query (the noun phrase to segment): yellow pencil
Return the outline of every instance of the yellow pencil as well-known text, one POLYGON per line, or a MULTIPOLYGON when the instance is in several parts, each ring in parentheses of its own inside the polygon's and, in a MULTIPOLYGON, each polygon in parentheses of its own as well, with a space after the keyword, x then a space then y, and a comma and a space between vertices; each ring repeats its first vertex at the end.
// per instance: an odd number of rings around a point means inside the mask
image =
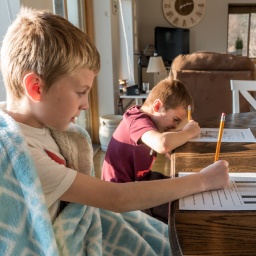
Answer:
POLYGON ((220 124, 218 137, 215 156, 215 161, 218 161, 220 149, 222 136, 224 127, 225 117, 225 113, 222 113, 220 124))
POLYGON ((192 120, 191 119, 191 105, 188 105, 188 121, 192 120))

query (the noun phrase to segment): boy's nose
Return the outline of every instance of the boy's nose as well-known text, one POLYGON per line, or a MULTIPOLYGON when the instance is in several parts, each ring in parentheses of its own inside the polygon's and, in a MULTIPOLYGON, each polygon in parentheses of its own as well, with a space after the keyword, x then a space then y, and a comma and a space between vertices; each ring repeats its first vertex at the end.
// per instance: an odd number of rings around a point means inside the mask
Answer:
POLYGON ((84 110, 88 109, 89 107, 89 102, 87 98, 86 100, 82 102, 79 109, 84 110))

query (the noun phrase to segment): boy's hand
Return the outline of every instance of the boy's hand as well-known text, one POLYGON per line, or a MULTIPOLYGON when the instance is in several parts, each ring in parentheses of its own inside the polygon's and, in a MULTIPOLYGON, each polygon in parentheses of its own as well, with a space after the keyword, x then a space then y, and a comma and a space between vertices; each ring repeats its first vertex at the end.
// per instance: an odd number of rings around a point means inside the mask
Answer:
POLYGON ((200 127, 198 123, 199 122, 193 121, 195 120, 191 120, 183 127, 183 131, 185 131, 185 130, 189 132, 191 136, 191 139, 197 137, 200 133, 200 127))
POLYGON ((199 175, 203 175, 203 180, 202 178, 203 184, 203 190, 206 191, 216 189, 220 189, 227 185, 229 181, 229 173, 228 162, 224 160, 219 160, 210 165, 203 169, 199 172, 199 175))

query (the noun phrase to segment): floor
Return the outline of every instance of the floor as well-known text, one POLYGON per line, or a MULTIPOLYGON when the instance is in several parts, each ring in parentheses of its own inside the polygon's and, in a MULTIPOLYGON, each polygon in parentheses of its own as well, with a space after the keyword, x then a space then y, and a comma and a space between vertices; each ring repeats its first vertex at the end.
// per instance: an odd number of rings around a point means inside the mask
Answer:
MULTIPOLYGON (((167 158, 162 154, 158 154, 157 158, 152 168, 152 170, 160 172, 166 175, 170 175, 170 160, 167 158)), ((94 158, 95 176, 99 178, 101 177, 101 170, 102 164, 104 160, 105 154, 106 152, 101 150, 99 147, 96 151, 94 158)))

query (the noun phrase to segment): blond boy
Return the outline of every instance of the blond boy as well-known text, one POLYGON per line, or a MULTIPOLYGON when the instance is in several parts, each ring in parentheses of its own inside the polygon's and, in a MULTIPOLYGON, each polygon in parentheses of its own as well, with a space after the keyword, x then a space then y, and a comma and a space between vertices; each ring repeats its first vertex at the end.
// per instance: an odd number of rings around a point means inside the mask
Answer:
POLYGON ((208 190, 221 188, 228 183, 228 165, 226 161, 219 161, 207 167, 197 174, 180 178, 146 182, 117 184, 104 181, 84 174, 73 167, 72 163, 67 163, 54 139, 51 135, 50 128, 61 132, 66 130, 71 122, 84 110, 88 108, 88 94, 92 87, 93 81, 100 68, 98 52, 87 36, 64 18, 47 12, 24 9, 10 27, 3 41, 1 52, 1 69, 7 93, 7 99, 4 111, 14 119, 20 126, 28 144, 29 149, 41 181, 47 205, 52 221, 58 216, 61 201, 88 205, 116 212, 123 212, 147 208, 168 202, 190 194, 208 190))

